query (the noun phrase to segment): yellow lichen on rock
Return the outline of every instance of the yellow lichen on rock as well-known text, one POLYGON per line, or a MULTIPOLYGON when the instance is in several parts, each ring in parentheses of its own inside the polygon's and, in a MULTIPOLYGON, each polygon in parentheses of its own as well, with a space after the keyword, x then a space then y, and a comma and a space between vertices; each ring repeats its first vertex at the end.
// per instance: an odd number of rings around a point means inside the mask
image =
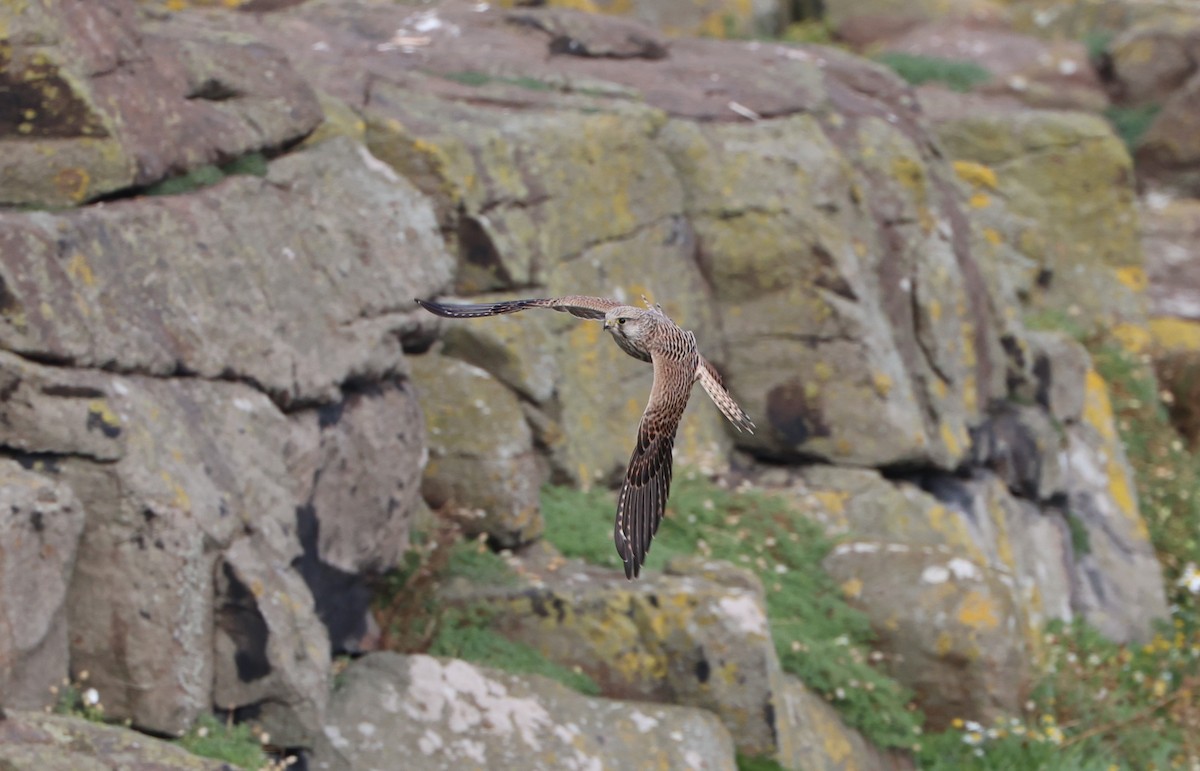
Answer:
POLYGON ((955 160, 953 164, 954 171, 960 179, 977 188, 984 188, 993 191, 997 189, 997 176, 993 169, 985 164, 962 160, 955 160))
POLYGON ((1148 322, 1149 333, 1156 348, 1169 351, 1200 352, 1200 321, 1177 318, 1155 318, 1148 322))

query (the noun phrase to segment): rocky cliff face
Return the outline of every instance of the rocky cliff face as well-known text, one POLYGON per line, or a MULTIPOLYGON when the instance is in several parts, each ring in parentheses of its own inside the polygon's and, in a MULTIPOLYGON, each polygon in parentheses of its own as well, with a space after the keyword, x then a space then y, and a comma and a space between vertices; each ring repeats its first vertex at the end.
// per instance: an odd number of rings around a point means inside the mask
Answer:
POLYGON ((1167 605, 1104 381, 1072 338, 1025 329, 1021 308, 1075 304, 1088 323, 1145 325, 1130 157, 1101 120, 1074 113, 963 109, 964 102, 919 95, 881 66, 832 48, 663 37, 638 23, 564 11, 326 0, 190 10, 126 0, 61 0, 0 9, 5 104, 0 122, 0 516, 0 701, 9 708, 41 708, 60 679, 87 669, 111 716, 158 734, 176 735, 214 707, 259 721, 280 746, 311 749, 328 768, 365 768, 401 753, 416 766, 604 767, 652 757, 671 767, 732 768, 732 747, 798 768, 885 768, 907 762, 872 748, 780 666, 762 608, 764 587, 726 570, 677 571, 633 584, 582 566, 556 575, 540 594, 486 595, 506 613, 498 627, 570 665, 591 644, 604 696, 652 702, 633 707, 430 657, 372 654, 352 665, 331 697, 331 654, 358 653, 374 639, 366 578, 397 567, 425 502, 500 546, 523 547, 544 534, 537 493, 543 482, 602 485, 622 470, 652 374, 602 339, 598 327, 544 313, 449 324, 413 309, 413 296, 650 295, 696 337, 761 430, 737 436, 697 397, 682 425, 675 464, 713 474, 730 471, 780 494, 841 539, 824 566, 871 619, 896 678, 914 690, 933 727, 1019 710, 1047 620, 1081 617, 1117 641, 1143 641, 1167 605), (698 654, 741 673, 723 688, 680 662, 698 654), (603 651, 639 651, 665 666, 635 671, 604 663, 603 651), (562 614, 550 634, 535 605, 552 602, 562 614))

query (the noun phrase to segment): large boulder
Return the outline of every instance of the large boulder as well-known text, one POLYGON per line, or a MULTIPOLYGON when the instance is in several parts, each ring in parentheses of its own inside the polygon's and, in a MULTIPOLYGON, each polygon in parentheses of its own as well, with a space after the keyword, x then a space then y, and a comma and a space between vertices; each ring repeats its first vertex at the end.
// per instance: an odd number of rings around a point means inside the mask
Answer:
POLYGON ((732 771, 736 768, 732 738, 716 717, 705 711, 682 707, 639 704, 584 697, 559 684, 536 676, 520 677, 483 668, 458 660, 375 652, 352 663, 340 677, 332 697, 324 743, 311 760, 311 768, 339 771, 391 767, 402 757, 405 769, 486 769, 512 767, 547 770, 634 767, 690 768, 705 771, 732 771))
MULTIPOLYGON (((315 612, 311 592, 287 566, 302 553, 295 532, 296 490, 278 452, 289 436, 288 421, 265 396, 244 385, 193 380, 163 380, 34 365, 5 352, 0 361, 11 386, 2 421, 20 438, 4 437, 5 445, 20 446, 87 503, 88 514, 66 603, 72 668, 88 671, 111 716, 160 733, 179 733, 213 704, 213 677, 235 662, 214 661, 214 626, 231 635, 283 635, 304 647, 303 655, 269 649, 248 679, 272 674, 285 681, 323 678, 329 667, 328 637, 315 612), (239 570, 255 564, 254 582, 246 580, 277 615, 251 611, 223 620, 215 608, 231 601, 216 583, 222 562, 232 559, 239 570)), ((273 732, 302 744, 325 703, 322 689, 309 689, 302 709, 268 719, 273 732)), ((295 702, 291 694, 268 690, 283 705, 295 702)))
POLYGON ((513 564, 528 581, 509 587, 456 585, 447 592, 445 600, 509 638, 529 645, 553 663, 587 674, 607 697, 702 708, 717 715, 729 731, 740 754, 773 758, 788 768, 877 769, 904 767, 898 756, 874 750, 857 731, 846 726, 829 705, 782 671, 768 625, 761 582, 750 572, 726 563, 695 557, 671 559, 663 573, 647 573, 631 585, 619 573, 532 551, 520 555, 513 564))
POLYGON ((484 371, 463 362, 434 354, 412 358, 412 375, 424 409, 429 457, 421 489, 427 504, 459 522, 467 536, 486 534, 501 546, 511 547, 527 543, 539 536, 544 525, 540 512, 539 492, 542 481, 534 455, 532 435, 516 396, 484 371))
POLYGON ((1070 579, 1059 528, 1030 504, 1014 499, 994 476, 966 483, 942 474, 928 479, 932 494, 913 485, 888 482, 873 472, 816 467, 803 473, 801 501, 845 538, 825 559, 825 567, 841 583, 848 600, 867 611, 896 677, 914 690, 932 725, 945 726, 955 717, 987 719, 1019 710, 1030 688, 1030 662, 1039 646, 1039 627, 1048 619, 1070 617, 1070 579))
POLYGON ((1173 13, 1166 10, 1156 17, 1131 25, 1108 43, 1104 53, 1107 74, 1116 99, 1123 105, 1160 105, 1197 73, 1200 54, 1200 24, 1193 12, 1173 13))
POLYGON ((340 138, 272 162, 265 177, 237 176, 191 194, 135 199, 58 214, 7 211, 0 214, 0 283, 5 289, 0 320, 0 347, 42 360, 161 376, 186 375, 255 383, 283 405, 337 400, 341 382, 378 379, 403 368, 400 333, 407 323, 411 297, 432 293, 448 281, 451 267, 427 201, 386 166, 348 139, 340 138))
POLYGON ((1135 152, 1139 174, 1159 185, 1189 196, 1200 196, 1200 108, 1200 71, 1196 71, 1186 83, 1167 98, 1153 121, 1139 139, 1135 152))
MULTIPOLYGON (((68 647, 65 602, 86 513, 69 487, 48 476, 27 469, 13 460, 0 460, 0 545, 0 707, 35 709, 50 705, 54 699, 52 692, 68 675, 68 647)), ((8 372, 0 372, 0 378, 7 379, 8 372)))
POLYGON ((1063 315, 1084 326, 1142 321, 1145 313, 1145 275, 1140 251, 1132 163, 1127 150, 1102 118, 1085 114, 1047 111, 990 109, 937 115, 934 126, 945 151, 955 160, 972 162, 987 170, 995 188, 973 204, 981 209, 1001 203, 1007 210, 1010 233, 997 233, 1035 263, 1036 280, 1029 301, 1040 314, 1063 315))
POLYGON ((222 163, 256 151, 279 148, 308 134, 323 119, 318 100, 280 51, 256 42, 177 27, 169 34, 140 26, 133 0, 56 0, 47 3, 5 5, 0 14, 6 44, 0 52, 0 85, 8 96, 0 125, 0 203, 45 206, 72 205, 127 188, 141 186, 209 164, 222 163))

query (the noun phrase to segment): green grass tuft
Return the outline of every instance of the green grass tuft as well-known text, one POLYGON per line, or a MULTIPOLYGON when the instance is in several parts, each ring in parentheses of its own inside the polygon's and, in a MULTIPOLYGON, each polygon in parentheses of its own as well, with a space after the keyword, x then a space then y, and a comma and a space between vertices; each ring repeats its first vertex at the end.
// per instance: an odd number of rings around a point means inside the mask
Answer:
POLYGON ((902 78, 913 85, 919 85, 929 82, 941 83, 955 91, 966 92, 991 80, 992 76, 989 71, 976 63, 916 55, 897 52, 889 52, 876 55, 876 60, 892 69, 902 78))
POLYGON ((1161 110, 1161 105, 1144 105, 1137 107, 1125 107, 1113 106, 1105 110, 1105 116, 1131 153, 1136 149, 1143 135, 1153 122, 1161 110))
POLYGON ((786 771, 786 769, 775 760, 771 758, 755 757, 748 756, 738 753, 736 756, 736 764, 738 771, 786 771))
POLYGON ((593 679, 585 673, 556 664, 528 645, 510 640, 489 628, 486 617, 453 609, 443 615, 438 634, 428 652, 431 655, 457 658, 516 674, 535 674, 550 678, 586 695, 599 695, 600 689, 593 679))
POLYGON ((269 766, 270 760, 248 724, 225 724, 211 714, 202 714, 186 735, 177 740, 179 744, 193 754, 222 761, 246 769, 259 769, 269 766))
POLYGON ((150 196, 158 196, 182 194, 213 185, 226 177, 237 175, 266 176, 269 162, 263 153, 252 153, 236 159, 222 166, 210 165, 201 166, 185 174, 165 179, 146 188, 144 194, 150 196))
MULTIPOLYGON (((910 748, 921 716, 908 708, 910 695, 895 681, 868 663, 873 635, 866 616, 848 605, 832 579, 819 566, 832 545, 819 526, 806 519, 785 498, 755 493, 731 493, 704 481, 679 476, 674 483, 667 515, 649 558, 649 566, 662 565, 673 556, 698 554, 732 562, 757 574, 764 584, 773 639, 784 669, 830 700, 846 720, 881 746, 910 748)), ((615 568, 621 565, 611 543, 612 494, 605 491, 582 492, 553 486, 543 491, 542 507, 547 536, 564 555, 615 568)))

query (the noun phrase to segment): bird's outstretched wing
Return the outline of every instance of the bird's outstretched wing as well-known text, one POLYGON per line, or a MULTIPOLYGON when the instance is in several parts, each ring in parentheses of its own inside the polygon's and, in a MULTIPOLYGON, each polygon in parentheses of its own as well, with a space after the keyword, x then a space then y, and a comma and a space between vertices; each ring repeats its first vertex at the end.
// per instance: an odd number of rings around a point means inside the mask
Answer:
POLYGON ((711 363, 704 358, 700 356, 696 372, 696 377, 706 392, 728 420, 740 431, 753 433, 755 426, 747 414, 737 403, 724 387, 720 375, 711 363))
POLYGON ((416 302, 431 313, 448 318, 475 318, 513 313, 530 308, 548 308, 588 319, 603 319, 608 311, 621 305, 618 301, 608 298, 575 295, 556 298, 522 299, 480 304, 442 304, 417 298, 416 302))
POLYGON ((652 540, 664 515, 672 477, 672 452, 677 429, 695 379, 694 369, 683 362, 654 354, 654 381, 649 401, 638 428, 637 441, 619 494, 614 532, 615 547, 624 562, 625 575, 631 579, 639 574, 652 540))

